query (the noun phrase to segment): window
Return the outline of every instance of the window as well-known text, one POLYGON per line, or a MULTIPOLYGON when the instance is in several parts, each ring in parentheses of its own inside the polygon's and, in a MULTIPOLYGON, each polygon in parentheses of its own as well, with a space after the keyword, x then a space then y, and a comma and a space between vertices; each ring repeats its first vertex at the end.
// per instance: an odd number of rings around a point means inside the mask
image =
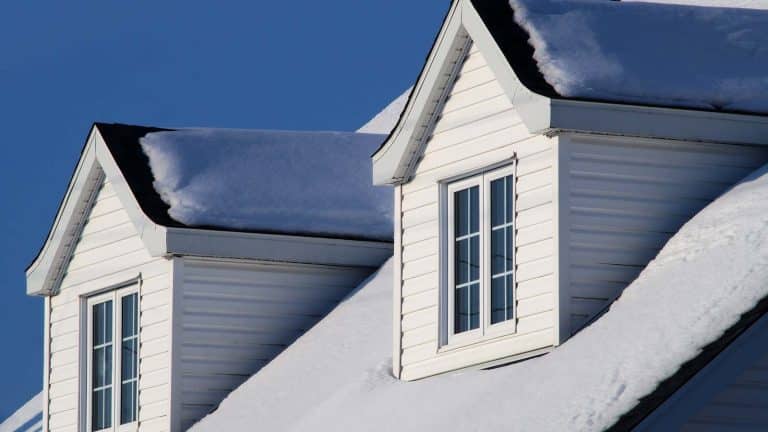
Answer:
POLYGON ((447 240, 445 261, 447 265, 446 286, 443 305, 447 307, 447 313, 441 314, 446 320, 447 339, 448 345, 504 332, 513 332, 515 319, 515 248, 514 244, 515 222, 514 166, 508 166, 447 184, 446 228, 443 232, 447 240))
POLYGON ((87 302, 87 352, 84 356, 87 373, 86 412, 85 419, 89 431, 118 430, 133 424, 137 421, 138 407, 138 351, 139 315, 138 294, 135 288, 126 288, 89 298, 87 302))

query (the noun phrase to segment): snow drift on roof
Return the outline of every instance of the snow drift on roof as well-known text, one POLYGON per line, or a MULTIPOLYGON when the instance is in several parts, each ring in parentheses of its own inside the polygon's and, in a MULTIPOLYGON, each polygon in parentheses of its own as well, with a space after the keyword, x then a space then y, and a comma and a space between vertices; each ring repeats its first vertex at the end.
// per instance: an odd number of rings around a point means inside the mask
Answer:
POLYGON ((149 158, 156 190, 170 207, 169 213, 172 218, 188 226, 207 226, 242 230, 390 240, 392 236, 392 189, 372 186, 370 180, 370 156, 386 137, 380 135, 326 132, 294 132, 190 129, 175 131, 150 133, 141 139, 142 148, 149 158))
POLYGON ((716 110, 744 111, 768 114, 768 12, 748 9, 703 7, 599 0, 509 0, 515 11, 516 20, 530 35, 530 41, 535 50, 534 57, 547 82, 562 96, 622 102, 716 110))
POLYGON ((357 132, 364 133, 389 134, 394 129, 407 102, 412 89, 410 88, 393 101, 372 119, 358 130, 357 132))
POLYGON ((265 430, 298 431, 387 431, 462 430, 567 431, 602 430, 616 421, 705 346, 717 339, 768 292, 768 165, 713 202, 679 231, 645 270, 600 319, 546 356, 487 371, 465 371, 408 383, 396 381, 391 375, 391 261, 322 321, 227 398, 216 411, 196 426, 195 431, 231 430, 241 424, 258 424, 265 430))

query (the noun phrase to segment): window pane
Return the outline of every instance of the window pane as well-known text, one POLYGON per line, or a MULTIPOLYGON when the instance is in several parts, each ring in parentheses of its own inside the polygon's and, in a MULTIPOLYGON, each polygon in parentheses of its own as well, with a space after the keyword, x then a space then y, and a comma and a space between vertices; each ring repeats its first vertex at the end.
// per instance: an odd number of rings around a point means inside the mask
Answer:
POLYGON ((112 392, 111 388, 106 388, 106 389, 95 391, 93 395, 92 412, 91 420, 92 424, 92 430, 96 431, 111 427, 112 421, 111 417, 112 413, 112 392))
POLYGON ((136 409, 137 387, 137 381, 133 381, 122 384, 121 389, 121 424, 131 423, 136 421, 136 409))
POLYGON ((475 281, 479 280, 480 276, 480 262, 479 258, 480 254, 480 240, 479 236, 475 236, 470 239, 470 252, 469 271, 470 281, 475 281))
POLYGON ((121 366, 121 385, 120 389, 121 393, 120 420, 121 424, 131 423, 136 420, 137 383, 138 373, 137 367, 138 361, 138 294, 132 294, 121 298, 122 317, 121 366))
POLYGON ((506 209, 504 197, 505 197, 505 183, 504 179, 499 179, 491 182, 491 222, 493 226, 503 225, 506 221, 505 216, 505 209, 506 209))
POLYGON ((515 231, 512 223, 514 219, 514 213, 513 176, 508 176, 491 182, 491 206, 492 210, 491 242, 491 279, 490 299, 491 309, 490 313, 491 325, 513 318, 514 291, 513 263, 514 259, 514 237, 515 231))
POLYGON ((138 297, 136 293, 122 298, 122 337, 124 338, 136 335, 138 332, 137 323, 138 325, 137 302, 138 297))
POLYGON ((455 242, 455 274, 454 281, 456 285, 463 284, 469 282, 470 251, 470 239, 466 239, 455 242))
POLYGON ((497 278, 493 278, 491 284, 491 324, 495 324, 506 320, 506 310, 507 306, 505 296, 506 294, 505 277, 499 277, 497 278))
POLYGON ((479 324, 479 284, 473 284, 471 285, 462 287, 455 290, 454 327, 454 333, 460 333, 478 328, 479 324))
POLYGON ((112 342, 112 301, 111 300, 93 306, 93 345, 98 346, 103 344, 112 342))
POLYGON ((468 320, 469 313, 468 309, 469 297, 469 286, 455 289, 454 308, 454 333, 460 333, 469 330, 469 318, 468 320))
POLYGON ((454 206, 455 210, 454 221, 454 231, 455 237, 459 237, 467 235, 469 232, 469 191, 466 189, 454 193, 454 206))
POLYGON ((506 229, 503 228, 491 231, 491 274, 495 275, 506 272, 505 263, 507 256, 505 238, 506 229))

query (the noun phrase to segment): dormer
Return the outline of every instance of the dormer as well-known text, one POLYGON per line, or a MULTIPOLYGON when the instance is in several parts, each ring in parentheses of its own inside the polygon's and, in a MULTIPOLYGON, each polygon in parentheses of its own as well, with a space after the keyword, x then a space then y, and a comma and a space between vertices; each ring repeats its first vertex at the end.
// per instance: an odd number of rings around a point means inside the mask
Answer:
POLYGON ((173 130, 114 124, 96 124, 91 130, 59 212, 41 252, 27 270, 27 294, 45 298, 43 425, 45 431, 183 431, 215 408, 232 391, 318 321, 391 255, 391 192, 369 185, 369 154, 383 141, 383 136, 353 133, 248 131, 200 129, 173 130))
MULTIPOLYGON (((600 316, 659 251, 666 241, 691 217, 738 180, 768 160, 768 107, 760 106, 742 92, 733 92, 731 100, 683 78, 692 67, 707 75, 708 82, 726 83, 741 71, 760 68, 747 49, 732 53, 741 66, 734 72, 710 67, 705 44, 690 44, 691 54, 683 57, 633 39, 629 48, 610 42, 627 38, 614 32, 653 26, 656 21, 671 19, 664 6, 614 2, 561 2, 530 0, 454 0, 395 130, 373 157, 373 183, 395 185, 394 353, 392 370, 397 378, 412 380, 467 367, 490 367, 548 353, 600 316), (567 37, 553 29, 578 30, 570 24, 577 14, 584 31, 567 37), (678 91, 674 96, 670 87, 652 88, 662 72, 678 91), (633 65, 663 63, 663 68, 633 69, 633 65), (598 55, 611 60, 600 67, 598 55)), ((707 28, 701 15, 707 12, 690 7, 680 25, 696 26, 715 40, 726 39, 721 29, 707 28)), ((686 45, 686 32, 680 32, 669 50, 686 45)), ((750 12, 741 11, 742 19, 750 20, 750 12)))

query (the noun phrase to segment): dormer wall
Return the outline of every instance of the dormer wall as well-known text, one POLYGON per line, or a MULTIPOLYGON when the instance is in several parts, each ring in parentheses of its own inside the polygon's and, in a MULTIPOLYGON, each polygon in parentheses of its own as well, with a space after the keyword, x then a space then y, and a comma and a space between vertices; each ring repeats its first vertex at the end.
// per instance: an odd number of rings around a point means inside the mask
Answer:
POLYGON ((768 162, 768 148, 763 147, 586 134, 567 133, 560 135, 560 176, 564 178, 558 199, 564 210, 561 221, 564 228, 561 239, 569 245, 562 250, 563 280, 568 282, 560 289, 570 297, 570 334, 574 334, 600 315, 640 273, 674 234, 692 217, 717 197, 753 171, 768 162))
POLYGON ((512 356, 533 355, 556 345, 558 339, 555 224, 556 213, 554 164, 556 156, 557 139, 529 133, 477 46, 469 42, 459 59, 455 77, 411 180, 396 188, 396 198, 399 202, 396 252, 401 258, 401 275, 396 277, 395 336, 395 374, 406 380, 415 379, 441 372, 498 360, 512 356), (445 340, 445 317, 441 318, 441 304, 445 302, 445 264, 441 243, 441 218, 445 217, 443 186, 451 180, 471 176, 479 171, 511 164, 515 165, 516 215, 515 253, 517 294, 515 331, 477 346, 451 347, 445 340))

